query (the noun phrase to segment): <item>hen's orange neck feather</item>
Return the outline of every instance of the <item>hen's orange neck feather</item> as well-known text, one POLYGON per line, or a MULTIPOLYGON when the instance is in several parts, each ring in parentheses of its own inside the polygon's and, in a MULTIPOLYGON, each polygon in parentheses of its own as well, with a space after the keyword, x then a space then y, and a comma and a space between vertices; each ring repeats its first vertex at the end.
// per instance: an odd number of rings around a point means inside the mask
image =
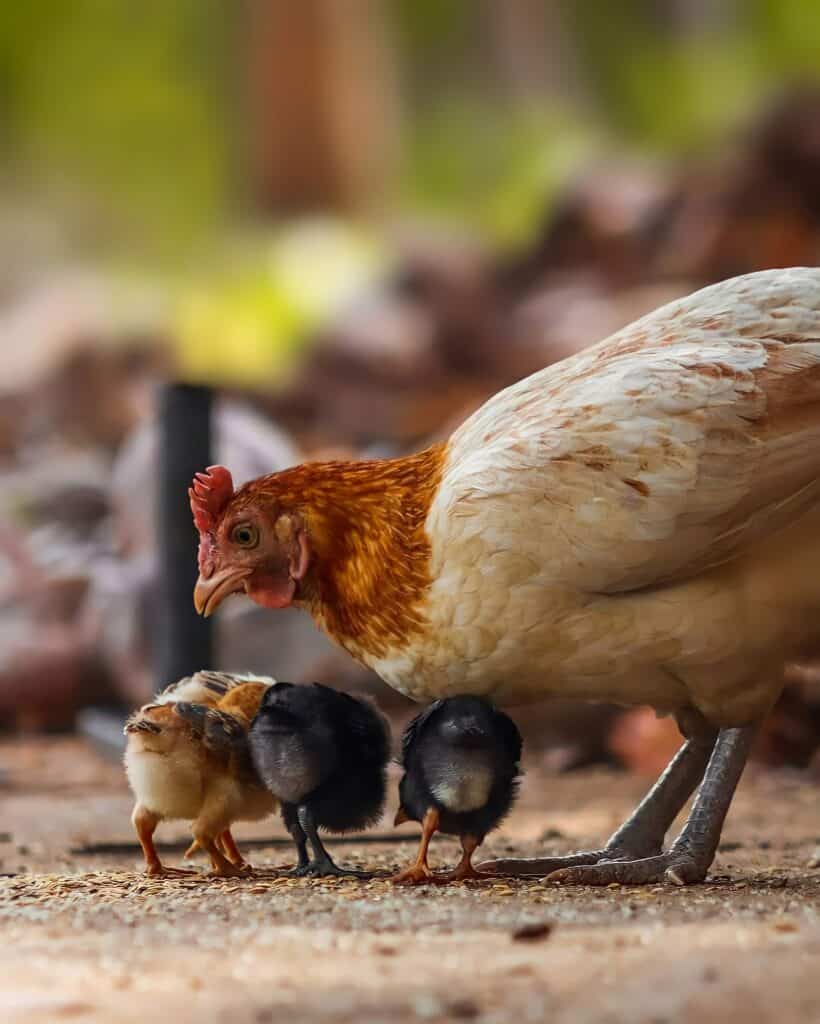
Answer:
POLYGON ((396 459, 362 462, 306 463, 258 482, 261 492, 270 496, 282 508, 299 512, 305 521, 311 552, 311 568, 300 586, 299 599, 328 634, 355 655, 365 659, 381 657, 391 646, 403 644, 422 629, 425 622, 419 605, 430 584, 430 544, 424 528, 429 508, 440 480, 446 447, 439 443, 419 453, 396 459))

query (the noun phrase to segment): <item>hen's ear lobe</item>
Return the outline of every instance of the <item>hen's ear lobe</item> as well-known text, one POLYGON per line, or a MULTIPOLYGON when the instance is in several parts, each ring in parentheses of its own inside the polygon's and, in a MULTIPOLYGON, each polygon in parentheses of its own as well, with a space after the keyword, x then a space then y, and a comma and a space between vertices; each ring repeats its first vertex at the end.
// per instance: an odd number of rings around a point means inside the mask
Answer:
POLYGON ((307 537, 303 526, 298 526, 297 532, 298 556, 294 563, 294 559, 291 559, 290 574, 294 580, 301 580, 305 575, 309 566, 310 560, 310 551, 307 537))
POLYGON ((310 548, 303 522, 298 515, 284 514, 277 519, 275 526, 275 533, 278 541, 288 553, 289 563, 289 575, 292 580, 298 581, 304 577, 310 564, 310 548))

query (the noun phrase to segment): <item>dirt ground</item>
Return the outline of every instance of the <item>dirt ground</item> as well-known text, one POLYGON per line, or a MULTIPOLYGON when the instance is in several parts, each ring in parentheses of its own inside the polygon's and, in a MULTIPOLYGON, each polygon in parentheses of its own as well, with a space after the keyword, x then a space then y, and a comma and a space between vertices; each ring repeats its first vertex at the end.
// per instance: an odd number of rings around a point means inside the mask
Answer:
MULTIPOLYGON (((820 1021, 820 870, 810 866, 820 841, 818 789, 798 776, 750 771, 742 784, 725 830, 723 847, 707 884, 683 890, 661 886, 599 890, 500 880, 398 891, 384 881, 296 880, 290 878, 149 880, 142 876, 129 825, 130 799, 119 770, 73 740, 0 743, 0 769, 5 773, 0 831, 0 909, 0 1020, 7 1022, 195 1022, 381 1022, 473 1020, 485 1022, 641 1022, 820 1021), (527 925, 546 925, 534 938, 517 934, 527 925)), ((490 852, 562 851, 597 843, 624 817, 647 784, 644 780, 597 771, 550 778, 531 765, 517 812, 488 845, 490 852)), ((341 862, 378 869, 401 864, 411 855, 417 830, 405 825, 390 839, 389 810, 374 842, 337 843, 332 848, 341 862)), ((263 866, 286 864, 293 856, 278 822, 237 829, 238 838, 273 837, 275 841, 249 849, 253 863, 263 866)), ((455 859, 455 843, 437 839, 434 858, 441 864, 455 859)), ((171 841, 184 839, 184 827, 166 826, 162 836, 171 841)), ((162 854, 176 864, 182 853, 174 847, 162 854)))

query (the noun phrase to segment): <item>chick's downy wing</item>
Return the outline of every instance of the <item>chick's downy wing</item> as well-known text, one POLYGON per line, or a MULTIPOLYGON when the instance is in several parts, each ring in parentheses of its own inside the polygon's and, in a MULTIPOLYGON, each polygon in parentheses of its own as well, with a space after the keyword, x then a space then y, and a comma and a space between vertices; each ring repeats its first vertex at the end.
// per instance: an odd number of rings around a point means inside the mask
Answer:
POLYGON ((585 592, 615 593, 690 576, 728 559, 796 519, 820 500, 820 269, 798 268, 758 273, 712 286, 660 309, 599 344, 522 381, 495 396, 452 436, 443 478, 428 519, 437 570, 479 538, 486 549, 532 562, 531 571, 585 592))
POLYGON ((246 677, 233 674, 208 670, 200 671, 171 683, 162 690, 155 699, 155 703, 173 703, 179 701, 185 701, 207 705, 215 705, 231 691, 246 682, 246 677))
POLYGON ((187 702, 178 702, 173 705, 174 713, 191 727, 193 733, 209 753, 215 764, 221 764, 224 770, 234 770, 241 776, 254 777, 246 724, 230 713, 213 707, 187 702))

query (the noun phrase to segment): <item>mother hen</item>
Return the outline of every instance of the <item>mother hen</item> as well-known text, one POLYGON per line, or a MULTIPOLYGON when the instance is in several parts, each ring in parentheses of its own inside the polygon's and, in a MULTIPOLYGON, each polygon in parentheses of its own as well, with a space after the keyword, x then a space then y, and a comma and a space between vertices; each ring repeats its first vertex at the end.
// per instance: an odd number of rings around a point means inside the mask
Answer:
POLYGON ((198 475, 189 494, 200 541, 196 607, 207 616, 229 594, 243 591, 264 607, 305 606, 330 635, 392 685, 420 702, 461 693, 485 694, 506 705, 555 695, 647 705, 675 715, 687 741, 637 810, 602 849, 562 858, 496 862, 484 868, 594 884, 702 881, 714 856, 722 825, 758 724, 781 692, 784 662, 817 650, 820 639, 820 269, 796 268, 751 274, 712 286, 657 310, 597 345, 495 394, 444 443, 405 458, 377 462, 305 464, 253 481, 236 491, 223 466, 198 475), (688 822, 666 853, 662 841, 678 812, 702 779, 688 822))

